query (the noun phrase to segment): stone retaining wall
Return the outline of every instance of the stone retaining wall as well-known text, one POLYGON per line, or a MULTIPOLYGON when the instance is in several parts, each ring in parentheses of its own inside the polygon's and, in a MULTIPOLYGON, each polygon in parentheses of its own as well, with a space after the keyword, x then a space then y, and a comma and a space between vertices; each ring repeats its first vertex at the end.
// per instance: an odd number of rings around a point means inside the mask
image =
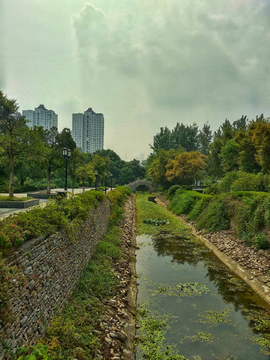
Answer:
MULTIPOLYGON (((76 242, 72 243, 63 232, 54 235, 46 239, 39 238, 24 244, 9 264, 18 266, 27 277, 27 288, 18 287, 12 297, 10 303, 10 307, 16 318, 15 322, 6 326, 5 329, 0 325, 0 341, 6 341, 12 350, 30 340, 30 344, 35 342, 35 338, 43 334, 46 324, 50 318, 54 316, 56 307, 61 308, 62 304, 66 301, 71 290, 76 283, 84 266, 89 262, 95 245, 102 237, 107 230, 110 211, 110 206, 108 200, 104 200, 96 208, 91 210, 90 215, 80 235, 80 239, 76 242)), ((0 359, 5 359, 5 354, 0 352, 0 359)))

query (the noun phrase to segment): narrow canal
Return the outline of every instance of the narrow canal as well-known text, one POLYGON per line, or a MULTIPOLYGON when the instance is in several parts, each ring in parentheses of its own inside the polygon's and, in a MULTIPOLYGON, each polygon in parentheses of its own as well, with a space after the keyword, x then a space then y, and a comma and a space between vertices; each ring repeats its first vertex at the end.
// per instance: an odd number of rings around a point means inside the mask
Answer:
MULTIPOLYGON (((137 333, 139 340, 137 348, 137 359, 149 358, 158 359, 166 359, 166 348, 172 347, 172 353, 177 354, 169 359, 210 360, 214 359, 227 360, 265 360, 270 358, 267 346, 269 342, 270 316, 270 308, 246 283, 237 277, 210 252, 200 241, 196 239, 185 229, 172 234, 172 226, 168 231, 168 226, 145 224, 144 229, 152 226, 156 227, 151 236, 143 234, 137 236, 137 261, 136 268, 138 279, 138 303, 141 315, 141 327, 137 333), (164 332, 163 355, 154 354, 152 349, 144 350, 148 347, 159 347, 163 338, 152 340, 146 345, 147 332, 151 331, 146 319, 158 319, 159 323, 167 323, 168 327, 164 332)), ((153 211, 159 210, 159 218, 166 218, 167 225, 171 220, 171 213, 161 215, 158 205, 149 205, 145 203, 143 207, 149 207, 141 219, 147 217, 147 212, 153 216, 153 211)), ((158 327, 157 323, 152 323, 153 329, 158 327)), ((154 332, 154 337, 159 338, 158 332, 154 332)))

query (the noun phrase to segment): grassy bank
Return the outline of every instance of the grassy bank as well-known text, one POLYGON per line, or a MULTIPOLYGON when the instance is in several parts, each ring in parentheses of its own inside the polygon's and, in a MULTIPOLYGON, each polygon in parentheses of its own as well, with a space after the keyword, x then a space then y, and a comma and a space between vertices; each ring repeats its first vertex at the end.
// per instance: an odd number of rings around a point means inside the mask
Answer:
POLYGON ((172 234, 181 235, 186 234, 186 235, 190 234, 189 228, 182 224, 176 217, 171 214, 164 208, 152 202, 148 201, 148 195, 136 195, 137 217, 137 230, 138 234, 156 235, 160 233, 160 231, 167 232, 172 234), (164 220, 164 225, 158 225, 158 221, 153 221, 151 225, 149 219, 156 220, 164 220))
POLYGON ((188 221, 193 221, 198 230, 203 229, 207 232, 215 232, 221 230, 227 230, 233 227, 237 235, 244 240, 249 245, 253 245, 260 249, 269 249, 269 243, 268 235, 270 227, 270 193, 250 191, 238 191, 222 194, 214 195, 200 194, 194 191, 186 191, 181 189, 177 190, 168 207, 172 211, 178 215, 185 214, 188 221))
POLYGON ((125 256, 122 251, 121 246, 121 231, 118 226, 119 222, 123 219, 123 205, 129 193, 127 188, 122 187, 107 194, 111 204, 111 208, 110 225, 104 237, 97 245, 95 249, 91 260, 82 273, 76 287, 68 299, 68 303, 48 324, 44 322, 43 324, 46 329, 46 336, 38 341, 36 346, 32 347, 21 347, 15 355, 6 347, 12 359, 27 360, 37 360, 41 359, 54 360, 56 359, 67 360, 77 359, 82 360, 97 359, 98 350, 102 351, 103 346, 99 338, 98 323, 99 325, 105 315, 105 305, 106 301, 118 293, 119 278, 113 270, 115 263, 121 263, 125 256))

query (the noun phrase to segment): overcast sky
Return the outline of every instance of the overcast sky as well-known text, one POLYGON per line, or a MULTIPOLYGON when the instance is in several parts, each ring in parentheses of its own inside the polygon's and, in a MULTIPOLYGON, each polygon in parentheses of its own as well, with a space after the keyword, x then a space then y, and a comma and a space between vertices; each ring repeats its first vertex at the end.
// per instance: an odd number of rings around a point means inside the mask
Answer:
POLYGON ((0 88, 11 98, 16 98, 20 106, 20 110, 33 109, 41 104, 58 114, 59 130, 72 126, 72 113, 83 112, 91 106, 95 112, 103 112, 105 119, 105 148, 111 148, 125 160, 130 160, 142 154, 149 155, 153 137, 162 126, 174 127, 177 122, 188 124, 197 123, 200 129, 208 120, 212 129, 216 130, 227 117, 231 122, 246 114, 251 119, 263 113, 267 118, 270 114, 270 0, 94 0, 87 2, 80 0, 0 0, 0 88))

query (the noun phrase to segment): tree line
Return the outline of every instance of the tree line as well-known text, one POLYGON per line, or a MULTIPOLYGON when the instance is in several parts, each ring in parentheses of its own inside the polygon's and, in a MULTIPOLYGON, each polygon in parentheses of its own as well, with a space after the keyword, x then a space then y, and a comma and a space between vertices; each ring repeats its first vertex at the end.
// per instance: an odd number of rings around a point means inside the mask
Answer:
POLYGON ((208 123, 204 124, 201 131, 195 123, 191 125, 178 124, 171 130, 166 127, 162 127, 159 132, 154 137, 153 145, 149 145, 154 152, 149 157, 147 161, 147 173, 150 179, 161 186, 167 187, 176 184, 192 184, 198 180, 203 179, 213 183, 224 176, 227 172, 238 171, 255 174, 259 173, 268 174, 270 171, 270 118, 266 118, 262 114, 255 119, 249 120, 246 115, 235 121, 230 122, 227 118, 217 131, 213 132, 208 123))
POLYGON ((19 114, 19 106, 15 99, 10 99, 0 90, 0 191, 4 192, 8 191, 10 197, 14 196, 14 189, 22 189, 37 190, 36 184, 40 183, 46 186, 47 193, 50 194, 52 182, 57 187, 62 187, 64 182, 65 162, 61 151, 65 147, 70 149, 72 154, 68 164, 68 180, 72 188, 77 185, 93 185, 96 178, 94 172, 97 169, 99 182, 104 184, 105 177, 112 177, 115 183, 122 184, 126 184, 138 178, 143 178, 145 174, 145 169, 136 158, 129 162, 124 161, 112 150, 99 150, 94 154, 90 154, 83 153, 81 149, 76 147, 76 144, 72 138, 70 129, 66 128, 59 132, 57 128, 53 127, 49 130, 36 126, 31 130, 27 125, 27 120, 19 114))

